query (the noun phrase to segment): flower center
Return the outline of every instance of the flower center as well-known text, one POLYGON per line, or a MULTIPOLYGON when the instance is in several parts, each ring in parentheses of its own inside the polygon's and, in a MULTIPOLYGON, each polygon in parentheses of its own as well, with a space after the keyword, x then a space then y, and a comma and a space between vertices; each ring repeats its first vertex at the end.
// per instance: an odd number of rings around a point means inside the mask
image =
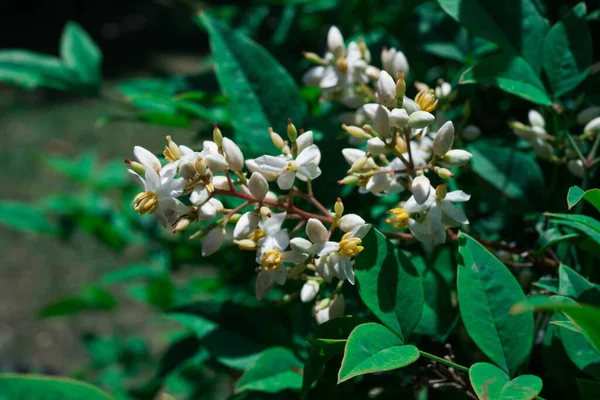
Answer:
POLYGON ((268 270, 275 270, 279 269, 281 265, 283 260, 279 250, 278 249, 266 250, 261 260, 263 269, 268 270))
POLYGON ((283 168, 284 172, 293 172, 297 171, 298 168, 296 163, 292 161, 289 161, 286 166, 283 168))
POLYGON ((342 57, 341 57, 336 60, 336 66, 339 72, 343 74, 347 73, 348 69, 348 63, 346 59, 342 57))
POLYGON ((258 242, 262 237, 263 239, 266 235, 266 234, 262 229, 258 228, 254 230, 249 234, 248 239, 253 240, 251 241, 258 242))
POLYGON ((172 141, 171 136, 167 136, 166 138, 167 140, 167 144, 163 153, 165 157, 169 162, 173 162, 180 159, 181 155, 181 153, 178 146, 172 141))
POLYGON ((448 185, 446 184, 441 184, 436 187, 436 191, 435 194, 436 200, 440 201, 444 199, 446 197, 448 190, 448 185))
POLYGON ((422 111, 430 112, 436 109, 438 102, 434 95, 434 91, 431 89, 428 91, 422 90, 416 95, 414 100, 419 106, 422 111))
POLYGON ((398 230, 404 228, 408 225, 409 215, 403 208, 395 208, 387 211, 388 214, 392 214, 393 215, 385 220, 386 223, 392 225, 391 228, 398 230))
POLYGON ((344 235, 339 243, 339 253, 351 257, 353 257, 359 254, 365 248, 359 245, 363 242, 360 238, 353 237, 351 238, 348 237, 353 233, 349 232, 344 235))
POLYGON ((157 209, 159 205, 158 198, 154 192, 150 191, 147 191, 140 193, 134 198, 133 203, 133 207, 136 212, 141 215, 150 214, 154 213, 157 209))

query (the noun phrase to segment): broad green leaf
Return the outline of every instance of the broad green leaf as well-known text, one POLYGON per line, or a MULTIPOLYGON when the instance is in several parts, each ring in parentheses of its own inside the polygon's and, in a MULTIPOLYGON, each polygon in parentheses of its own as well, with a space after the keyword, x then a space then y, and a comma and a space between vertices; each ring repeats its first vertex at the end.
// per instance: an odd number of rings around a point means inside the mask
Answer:
POLYGON ((73 315, 82 311, 108 311, 112 310, 116 307, 117 302, 111 293, 99 287, 92 286, 83 289, 80 295, 65 298, 47 306, 40 311, 38 315, 40 318, 44 318, 73 315))
POLYGON ((590 344, 600 353, 600 324, 597 322, 600 321, 600 308, 581 305, 571 299, 561 296, 554 296, 550 298, 543 296, 536 296, 530 298, 523 302, 519 302, 512 307, 511 313, 516 314, 533 310, 544 311, 556 311, 561 312, 577 325, 590 344))
POLYGON ((36 233, 40 233, 53 235, 57 235, 61 232, 58 224, 52 222, 44 212, 39 208, 31 204, 9 201, 2 201, 0 204, 0 224, 7 226, 14 229, 36 233))
POLYGON ((416 269, 412 263, 402 251, 398 249, 380 232, 373 227, 363 240, 364 250, 356 257, 355 270, 359 295, 365 304, 381 321, 385 325, 402 339, 406 341, 420 320, 424 304, 424 295, 422 281, 416 269))
POLYGON ((532 312, 518 315, 508 314, 512 305, 525 300, 525 295, 517 281, 504 264, 495 257, 483 246, 470 236, 463 233, 459 234, 459 251, 460 255, 458 273, 458 301, 462 320, 469 335, 483 352, 499 367, 512 377, 520 366, 529 356, 533 342, 534 325, 532 312))
POLYGON ((273 127, 275 131, 285 132, 288 117, 300 128, 307 113, 306 106, 301 99, 297 86, 287 71, 262 47, 242 34, 231 29, 202 12, 197 19, 208 29, 215 65, 216 73, 222 92, 227 97, 231 120, 235 131, 236 142, 242 143, 257 153, 273 147, 267 131, 267 127, 273 127))
POLYGON ((584 379, 577 379, 577 383, 582 400, 600 400, 600 381, 595 381, 584 379))
POLYGON ((68 378, 29 374, 0 374, 0 400, 79 400, 83 399, 90 400, 111 400, 111 397, 96 387, 84 382, 78 381, 68 378))
POLYGON ((99 48, 86 31, 77 23, 73 21, 69 21, 65 27, 60 40, 60 54, 66 66, 75 72, 77 78, 77 82, 82 85, 82 89, 91 93, 97 93, 102 82, 101 72, 102 54, 99 48))
POLYGON ((522 212, 540 205, 544 192, 544 179, 543 174, 535 159, 519 152, 512 148, 494 146, 487 142, 483 141, 470 146, 466 149, 472 153, 471 168, 479 177, 501 192, 503 198, 519 203, 521 207, 516 212, 522 212))
POLYGON ((591 34, 585 19, 586 9, 585 3, 579 3, 560 21, 555 24, 549 31, 544 41, 543 50, 543 67, 554 93, 554 97, 557 98, 573 89, 587 77, 592 60, 592 41, 591 34))
POLYGON ((546 230, 540 235, 536 245, 538 247, 537 252, 541 255, 544 251, 546 249, 564 242, 575 240, 581 238, 581 235, 578 233, 563 233, 557 228, 553 227, 546 230))
POLYGON ((559 270, 559 294, 563 296, 567 296, 584 303, 594 305, 600 305, 600 290, 593 284, 572 269, 565 265, 560 265, 559 270))
POLYGON ((479 399, 492 400, 532 400, 539 394, 543 386, 542 381, 539 377, 532 375, 523 375, 510 380, 508 375, 500 369, 488 363, 475 363, 469 370, 469 377, 472 385, 479 399))
POLYGON ((533 74, 539 74, 541 67, 542 45, 548 29, 548 22, 540 13, 533 0, 517 0, 512 2, 509 7, 503 2, 484 0, 437 0, 444 11, 474 34, 497 44, 504 52, 514 55, 523 57, 531 66, 533 74))
POLYGON ((570 330, 574 332, 581 333, 580 329, 570 321, 566 320, 568 321, 552 321, 549 323, 560 327, 566 329, 570 330))
POLYGON ((567 197, 567 201, 569 210, 579 203, 582 199, 584 199, 594 206, 600 212, 600 189, 592 189, 585 191, 577 186, 572 186, 569 190, 567 197))
POLYGON ((302 385, 302 364, 294 355, 290 350, 282 347, 276 347, 265 350, 261 353, 256 360, 244 373, 236 383, 236 391, 255 390, 270 393, 274 393, 288 389, 299 390, 302 385))
POLYGON ((467 84, 474 83, 494 85, 502 90, 520 97, 539 105, 551 105, 552 102, 543 84, 529 64, 522 58, 502 53, 490 57, 478 63, 464 72, 460 78, 459 84, 467 84))
POLYGON ((0 51, 0 81, 30 90, 45 87, 60 90, 68 90, 71 85, 73 74, 64 64, 60 58, 41 54, 25 50, 14 49, 16 50, 4 50, 0 51))
POLYGON ((338 384, 356 376, 371 373, 387 371, 404 367, 412 363, 418 359, 420 355, 419 351, 415 346, 409 345, 405 345, 401 339, 382 325, 375 323, 366 323, 353 330, 347 340, 341 367, 339 371, 338 380, 338 384))
POLYGON ((600 245, 600 222, 592 217, 580 215, 549 213, 545 213, 546 216, 550 217, 555 224, 567 226, 584 233, 595 242, 600 245))

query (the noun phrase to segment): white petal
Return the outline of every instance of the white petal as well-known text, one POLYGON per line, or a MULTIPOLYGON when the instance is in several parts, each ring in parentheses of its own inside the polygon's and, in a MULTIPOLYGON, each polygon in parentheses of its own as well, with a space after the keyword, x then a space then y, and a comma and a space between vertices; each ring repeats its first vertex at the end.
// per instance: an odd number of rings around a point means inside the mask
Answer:
POLYGON ((386 152, 386 147, 385 143, 378 137, 374 137, 376 138, 372 138, 367 141, 367 148, 368 152, 375 156, 382 154, 386 152))
POLYGON ((230 189, 230 185, 228 180, 227 177, 223 176, 214 176, 212 179, 211 183, 213 184, 214 188, 222 190, 228 190, 230 189))
POLYGON ((409 70, 409 65, 407 60, 403 52, 402 51, 398 51, 395 55, 393 61, 393 68, 396 74, 402 72, 406 73, 407 74, 409 70))
POLYGON ((350 165, 354 164, 357 160, 365 156, 365 152, 361 150, 353 148, 344 148, 342 151, 342 155, 343 155, 347 163, 350 165))
POLYGON ((297 137, 296 142, 298 147, 298 151, 301 152, 308 147, 312 145, 313 145, 313 132, 311 131, 307 131, 297 137))
POLYGON ((160 188, 160 178, 156 171, 155 170, 151 168, 147 168, 145 172, 145 189, 149 191, 156 192, 158 192, 160 188))
POLYGON ((229 138, 225 137, 222 142, 222 146, 223 152, 225 156, 230 169, 234 171, 241 171, 244 166, 244 159, 243 154, 239 147, 229 138))
POLYGON ((310 68, 303 76, 303 80, 304 84, 311 86, 315 86, 319 85, 320 82, 323 77, 325 69, 323 66, 317 66, 310 68))
POLYGON ((300 293, 300 297, 302 302, 307 303, 312 302, 316 297, 320 289, 320 285, 316 281, 312 280, 308 280, 303 286, 300 293))
POLYGON ((408 225, 409 229, 416 239, 423 243, 430 242, 431 240, 429 236, 427 234, 424 225, 411 218, 409 221, 408 225))
POLYGON ((273 288, 275 282, 275 278, 274 271, 263 271, 258 274, 256 282, 256 296, 257 300, 262 300, 267 293, 273 288))
POLYGON ((217 214, 217 210, 215 206, 209 201, 203 204, 203 205, 199 207, 198 212, 198 218, 206 220, 209 220, 215 218, 217 214))
POLYGON ((396 84, 393 78, 384 70, 380 72, 379 78, 377 84, 377 97, 379 101, 384 105, 388 107, 393 108, 396 104, 396 84))
POLYGON ((379 104, 375 103, 371 103, 363 105, 360 111, 365 114, 368 119, 370 120, 374 120, 375 113, 379 104))
POLYGON ((544 128, 545 124, 545 121, 542 115, 536 110, 530 110, 528 114, 528 119, 531 126, 536 126, 544 128))
POLYGON ((307 165, 299 168, 297 172, 297 176, 300 180, 304 181, 313 180, 317 178, 321 175, 322 172, 320 168, 315 164, 309 164, 307 165))
POLYGON ((146 149, 140 146, 134 146, 134 154, 137 160, 143 165, 147 168, 153 169, 160 172, 161 166, 160 160, 152 153, 146 149))
POLYGON ((206 202, 210 196, 210 192, 208 191, 204 185, 197 185, 199 186, 195 186, 191 194, 190 195, 190 202, 195 205, 197 206, 202 204, 206 202))
POLYGON ((329 308, 329 318, 332 319, 338 318, 343 316, 345 309, 345 303, 344 296, 340 294, 340 295, 335 297, 330 304, 328 308, 329 308))
POLYGON ((338 221, 338 225, 340 229, 344 232, 351 232, 354 228, 365 224, 365 220, 361 217, 356 214, 346 214, 341 217, 338 221))
POLYGON ((272 214, 270 218, 264 218, 262 223, 260 225, 263 230, 267 236, 272 236, 276 233, 281 230, 281 227, 287 215, 286 211, 281 213, 276 213, 272 214))
POLYGON ((310 218, 307 223, 305 230, 307 235, 309 239, 312 243, 325 243, 328 239, 329 235, 328 231, 320 220, 314 218, 310 218))
POLYGON ((317 259, 315 264, 317 268, 317 273, 327 282, 331 282, 333 275, 332 270, 329 265, 327 261, 328 256, 323 256, 318 259, 317 259))
POLYGON ((308 240, 303 238, 297 237, 290 240, 290 247, 295 251, 301 253, 308 253, 312 245, 312 243, 308 240))
POLYGON ((457 191, 448 192, 445 197, 444 200, 452 202, 465 202, 470 200, 471 196, 471 195, 465 193, 464 191, 460 190, 455 190, 457 191))
POLYGON ((389 186, 391 182, 391 177, 386 173, 376 173, 369 179, 366 185, 367 190, 372 193, 379 193, 385 191, 389 186))
POLYGON ((448 121, 438 130, 434 139, 432 148, 434 153, 439 156, 444 156, 452 147, 454 139, 454 127, 452 121, 448 121))
POLYGON ((337 242, 329 241, 324 243, 316 243, 309 249, 309 253, 314 254, 318 256, 326 256, 335 252, 339 251, 339 243, 337 242))
POLYGON ((454 226, 459 226, 463 224, 470 224, 468 219, 462 210, 461 210, 456 206, 450 202, 446 200, 441 200, 441 206, 442 210, 446 217, 450 218, 451 220, 455 222, 454 226))
POLYGON ((431 235, 437 231, 444 228, 442 221, 442 212, 441 208, 438 204, 434 204, 429 210, 424 222, 425 229, 427 234, 431 235))
POLYGON ((275 172, 282 172, 284 167, 286 166, 291 159, 287 157, 277 157, 266 155, 260 157, 255 159, 255 161, 259 168, 266 171, 275 172))
POLYGON ((307 147, 302 151, 298 155, 295 161, 299 166, 303 166, 314 161, 318 157, 320 157, 320 152, 319 147, 313 144, 307 147))
POLYGON ((235 226, 233 235, 235 239, 242 239, 247 237, 253 230, 257 228, 259 222, 259 218, 257 213, 253 211, 250 211, 243 214, 238 221, 235 226))
POLYGON ((367 235, 370 230, 372 226, 371 224, 365 224, 363 225, 357 226, 351 231, 353 232, 351 236, 357 238, 362 239, 367 235))
POLYGON ((336 26, 332 26, 328 32, 327 41, 327 45, 330 52, 333 53, 336 58, 343 56, 345 52, 345 46, 343 37, 340 31, 336 26))
POLYGON ((274 181, 278 177, 278 173, 266 171, 262 170, 258 165, 254 159, 248 159, 250 160, 246 160, 246 166, 249 171, 253 173, 256 172, 261 174, 268 181, 274 181))
POLYGON ((343 269, 344 271, 345 277, 353 286, 355 283, 355 275, 350 257, 343 255, 340 256, 340 261, 343 269))
POLYGON ((408 121, 409 117, 407 112, 405 109, 401 108, 396 108, 391 111, 389 116, 390 122, 393 126, 399 129, 402 129, 408 125, 408 121))
POLYGON ((218 147, 216 143, 212 141, 208 141, 208 140, 203 142, 203 151, 207 152, 208 153, 218 153, 218 147))
POLYGON ((390 127, 389 112, 387 108, 381 105, 379 105, 375 112, 373 123, 373 127, 380 138, 385 138, 389 137, 390 133, 390 127))
POLYGON ((269 185, 266 179, 260 173, 254 172, 251 176, 248 182, 248 187, 252 195, 259 200, 263 200, 266 196, 269 190, 269 185))
POLYGON ((345 274, 345 270, 344 270, 340 260, 340 254, 337 252, 332 252, 328 257, 328 263, 330 267, 333 272, 334 276, 340 280, 345 280, 346 276, 345 274))
POLYGON ((205 257, 210 255, 216 252, 220 248, 223 243, 225 239, 225 231, 222 227, 217 227, 209 232, 207 236, 203 239, 202 248, 202 256, 205 257))
POLYGON ((228 163, 223 155, 217 153, 215 154, 210 154, 206 156, 203 160, 206 165, 213 173, 218 174, 223 174, 227 171, 228 163))
POLYGON ((280 189, 283 190, 290 190, 293 186, 296 174, 296 173, 292 171, 288 171, 280 175, 277 179, 277 183, 280 189))
POLYGON ((411 190, 413 194, 414 198, 419 205, 423 204, 428 198, 430 194, 432 188, 429 179, 423 175, 418 175, 413 181, 411 186, 411 190))
POLYGON ((337 71, 332 67, 327 67, 324 72, 323 78, 321 80, 318 86, 322 89, 329 89, 334 88, 338 85, 339 81, 339 77, 337 71))
POLYGON ((287 248, 289 244, 289 236, 286 229, 285 229, 278 232, 271 236, 269 237, 272 238, 275 243, 274 248, 276 248, 280 250, 283 250, 287 248))
POLYGON ((308 258, 308 254, 302 253, 296 252, 298 251, 290 250, 292 251, 288 251, 281 253, 282 260, 285 262, 294 264, 298 264, 303 262, 308 258))

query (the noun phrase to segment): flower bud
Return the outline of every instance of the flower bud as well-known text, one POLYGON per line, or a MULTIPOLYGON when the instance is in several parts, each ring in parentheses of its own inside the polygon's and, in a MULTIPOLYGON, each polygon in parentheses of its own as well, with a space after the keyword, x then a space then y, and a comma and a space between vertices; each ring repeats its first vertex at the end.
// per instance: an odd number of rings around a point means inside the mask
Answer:
MULTIPOLYGON (((296 143, 298 147, 298 151, 300 152, 314 143, 314 139, 313 138, 314 136, 312 131, 307 131, 305 132, 300 134, 297 138, 296 143)), ((318 165, 320 163, 317 161, 314 162, 318 165)))
POLYGON ((248 186, 250 193, 260 201, 262 201, 266 196, 269 190, 269 185, 265 178, 259 173, 253 172, 248 182, 248 186))
POLYGON ((216 144, 218 148, 221 148, 222 146, 223 137, 222 133, 218 127, 218 126, 215 122, 213 132, 213 140, 215 144, 216 144))
POLYGON ((431 187, 430 181, 427 177, 423 175, 418 175, 413 181, 411 186, 411 190, 416 201, 420 205, 424 203, 428 198, 430 193, 431 187))
POLYGON ((588 135, 588 136, 593 134, 600 130, 600 117, 596 117, 587 123, 584 128, 584 133, 588 135))
POLYGON ((350 232, 356 227, 363 225, 366 223, 364 219, 356 214, 347 214, 343 216, 338 220, 338 225, 340 229, 344 232, 350 232))
POLYGON ((529 111, 528 115, 528 119, 531 126, 538 126, 544 128, 545 124, 545 121, 542 115, 537 111, 533 109, 529 111))
POLYGON ((181 157, 181 152, 178 145, 174 142, 172 140, 170 135, 166 136, 167 144, 163 153, 165 157, 169 162, 173 162, 180 159, 181 157))
POLYGON ((288 119, 287 130, 287 134, 289 139, 291 143, 295 143, 298 135, 297 129, 296 128, 292 122, 291 119, 288 119))
POLYGON ((369 80, 374 81, 378 80, 380 75, 381 71, 379 68, 369 65, 368 65, 365 70, 365 74, 366 74, 369 80))
POLYGON ((553 154, 553 148, 551 144, 541 138, 537 138, 531 141, 532 148, 540 158, 546 159, 550 159, 553 154))
POLYGON ((359 177, 354 175, 350 175, 343 178, 343 179, 338 181, 339 184, 348 185, 354 185, 358 183, 359 181, 359 177))
POLYGON ((459 167, 465 165, 469 162, 472 157, 471 153, 467 151, 459 149, 455 149, 447 152, 440 160, 440 164, 445 167, 450 168, 459 167))
POLYGON ((184 217, 185 218, 181 218, 174 226, 172 232, 175 233, 180 232, 186 229, 190 226, 190 221, 189 219, 184 217))
POLYGON ((259 221, 259 217, 256 212, 250 211, 243 214, 237 222, 234 229, 233 237, 238 240, 247 237, 253 230, 257 228, 259 221))
POLYGON ((290 239, 290 248, 295 251, 301 253, 309 253, 310 250, 313 245, 309 240, 303 238, 297 237, 290 239))
POLYGON ((387 109, 383 106, 379 105, 376 110, 373 122, 374 128, 377 134, 381 138, 388 138, 390 135, 390 128, 389 113, 387 109))
POLYGON ((391 76, 385 71, 381 71, 377 84, 377 96, 380 103, 386 106, 391 108, 396 105, 396 84, 391 76))
POLYGON ((436 187, 435 194, 437 200, 440 201, 444 199, 445 199, 446 196, 448 191, 448 185, 446 184, 441 184, 436 187))
POLYGON ((243 154, 240 149, 230 138, 224 137, 222 144, 223 152, 225 156, 230 169, 234 171, 238 172, 242 170, 244 166, 244 159, 243 154))
POLYGON ((320 285, 316 281, 312 280, 308 280, 303 286, 300 293, 300 298, 303 303, 308 303, 313 301, 316 297, 320 289, 320 285))
POLYGON ((213 254, 219 250, 225 239, 225 230, 222 226, 218 226, 210 231, 203 240, 201 253, 203 257, 206 257, 213 254))
POLYGON ((322 222, 314 218, 310 218, 307 223, 305 230, 306 234, 310 240, 314 243, 325 243, 330 235, 322 222))
POLYGON ((338 295, 332 300, 325 305, 325 301, 330 299, 326 299, 319 304, 316 310, 315 318, 318 324, 322 324, 332 319, 338 318, 344 315, 345 307, 345 303, 343 295, 338 295))
POLYGON ((211 200, 207 201, 198 208, 198 218, 204 220, 210 220, 216 217, 217 213, 217 209, 211 200))
POLYGON ((230 188, 229 180, 224 176, 216 176, 212 178, 212 183, 215 189, 225 190, 229 190, 230 188))
POLYGON ((578 113, 576 119, 578 124, 584 125, 591 121, 593 119, 600 116, 600 107, 595 106, 597 107, 590 107, 586 108, 578 113))
POLYGON ((367 151, 371 154, 376 156, 377 155, 383 154, 386 150, 386 146, 385 144, 380 138, 376 137, 377 138, 372 138, 367 141, 367 151))
POLYGON ((270 127, 269 126, 268 131, 269 133, 272 141, 276 148, 280 150, 283 148, 285 144, 284 141, 280 135, 273 131, 274 130, 270 127))
POLYGON ((343 57, 345 53, 345 49, 344 40, 342 35, 339 29, 335 26, 331 26, 328 32, 327 41, 327 45, 329 50, 336 58, 343 57))
POLYGON ((406 57, 402 51, 397 51, 394 57, 393 62, 393 67, 396 74, 402 73, 407 74, 408 74, 409 70, 409 65, 406 57))
POLYGON ((415 129, 421 129, 427 127, 435 121, 435 117, 430 113, 426 111, 416 111, 411 113, 408 120, 408 124, 410 128, 415 129))
POLYGON ((303 55, 306 59, 315 64, 320 65, 324 64, 326 61, 321 58, 318 54, 311 52, 302 52, 303 55))
POLYGON ((358 171, 362 169, 365 165, 369 159, 367 156, 363 156, 355 161, 351 166, 349 170, 350 171, 358 171))
POLYGON ((451 171, 446 168, 442 168, 436 167, 435 170, 436 173, 440 178, 445 179, 451 178, 455 176, 454 175, 451 171))
POLYGON ((396 84, 396 96, 400 101, 400 103, 403 103, 405 97, 406 91, 406 83, 403 76, 400 76, 397 81, 396 84))
POLYGON ((402 108, 406 110, 409 116, 413 113, 420 110, 420 108, 418 104, 413 100, 405 96, 403 98, 402 108))
POLYGON ((125 160, 125 163, 129 165, 130 170, 131 170, 141 176, 145 176, 146 168, 144 165, 138 162, 129 160, 125 160))
POLYGON ((450 83, 446 82, 442 82, 440 85, 435 88, 435 94, 436 98, 440 99, 444 99, 448 97, 452 90, 450 83))
POLYGON ((256 242, 250 239, 244 239, 240 240, 233 240, 233 243, 238 246, 239 249, 243 250, 247 250, 251 251, 256 250, 257 244, 256 242))
POLYGON ((343 214, 344 210, 344 206, 342 200, 338 197, 336 202, 334 206, 334 210, 337 217, 340 218, 343 214))
POLYGON ((228 163, 223 155, 216 153, 211 153, 204 158, 204 162, 211 171, 216 174, 225 174, 228 168, 228 163))
POLYGON ((465 127, 462 132, 462 137, 467 140, 470 141, 476 140, 481 134, 481 132, 480 128, 472 124, 465 127))
POLYGON ((266 206, 261 206, 259 210, 261 217, 270 218, 272 215, 271 210, 266 206))
POLYGON ((454 127, 452 122, 448 121, 437 132, 433 142, 432 148, 434 154, 440 156, 444 156, 452 147, 454 139, 454 127))
POLYGON ((390 112, 389 117, 391 125, 399 129, 402 129, 408 125, 409 118, 408 114, 406 110, 401 108, 398 108, 394 109, 390 112))
POLYGON ((366 140, 370 139, 372 137, 368 133, 361 128, 356 126, 348 126, 344 124, 343 123, 342 127, 347 133, 354 137, 359 139, 366 140))
POLYGON ((375 173, 368 181, 365 187, 369 192, 374 193, 380 193, 388 189, 391 183, 391 177, 386 173, 375 173))
POLYGON ((531 127, 527 126, 520 122, 510 122, 509 126, 517 136, 528 141, 533 139, 535 136, 535 134, 531 127))
POLYGON ((567 166, 567 168, 572 175, 578 178, 583 178, 585 174, 585 169, 586 169, 582 160, 578 159, 576 160, 572 160, 568 161, 567 166))

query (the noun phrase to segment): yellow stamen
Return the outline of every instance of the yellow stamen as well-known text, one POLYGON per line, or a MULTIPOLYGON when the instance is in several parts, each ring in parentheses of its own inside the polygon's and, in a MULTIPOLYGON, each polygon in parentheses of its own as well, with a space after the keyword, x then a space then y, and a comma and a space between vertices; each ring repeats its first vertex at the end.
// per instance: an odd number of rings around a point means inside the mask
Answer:
POLYGON ((346 59, 342 57, 341 57, 336 60, 336 65, 338 70, 343 74, 347 73, 348 69, 348 63, 346 59))
POLYGON ((141 215, 150 214, 154 213, 157 209, 159 205, 158 199, 155 193, 151 191, 147 191, 140 193, 134 198, 133 203, 133 207, 136 212, 141 215))
POLYGON ((172 141, 171 136, 166 136, 167 142, 167 144, 163 153, 165 157, 169 162, 173 162, 177 160, 181 157, 181 153, 178 146, 172 141))
POLYGON ((289 162, 288 162, 286 166, 285 166, 283 170, 286 172, 293 172, 297 171, 298 168, 295 162, 291 161, 289 162))
POLYGON ((430 112, 435 110, 439 101, 436 98, 432 89, 428 91, 424 90, 419 91, 419 93, 415 96, 414 100, 419 106, 422 111, 430 112))
POLYGON ((262 263, 262 268, 265 270, 275 270, 279 269, 283 261, 282 257, 278 249, 269 250, 265 251, 264 255, 261 261, 262 263))
POLYGON ((441 184, 436 187, 436 195, 435 195, 437 200, 442 200, 445 198, 448 191, 448 185, 446 184, 441 184))
POLYGON ((243 239, 241 240, 234 240, 233 243, 237 245, 241 250, 256 250, 257 244, 257 243, 249 239, 243 239))
POLYGON ((386 219, 384 223, 392 225, 391 228, 397 230, 405 228, 408 225, 409 215, 404 209, 400 208, 395 208, 387 211, 388 214, 392 214, 392 216, 386 219))
POLYGON ((265 232, 262 229, 258 228, 254 230, 249 234, 248 239, 253 240, 251 241, 257 242, 262 238, 266 236, 265 232))
POLYGON ((348 237, 353 233, 349 232, 344 235, 339 243, 339 253, 350 257, 354 257, 360 253, 365 247, 359 245, 363 242, 360 238, 353 237, 351 238, 348 237))

